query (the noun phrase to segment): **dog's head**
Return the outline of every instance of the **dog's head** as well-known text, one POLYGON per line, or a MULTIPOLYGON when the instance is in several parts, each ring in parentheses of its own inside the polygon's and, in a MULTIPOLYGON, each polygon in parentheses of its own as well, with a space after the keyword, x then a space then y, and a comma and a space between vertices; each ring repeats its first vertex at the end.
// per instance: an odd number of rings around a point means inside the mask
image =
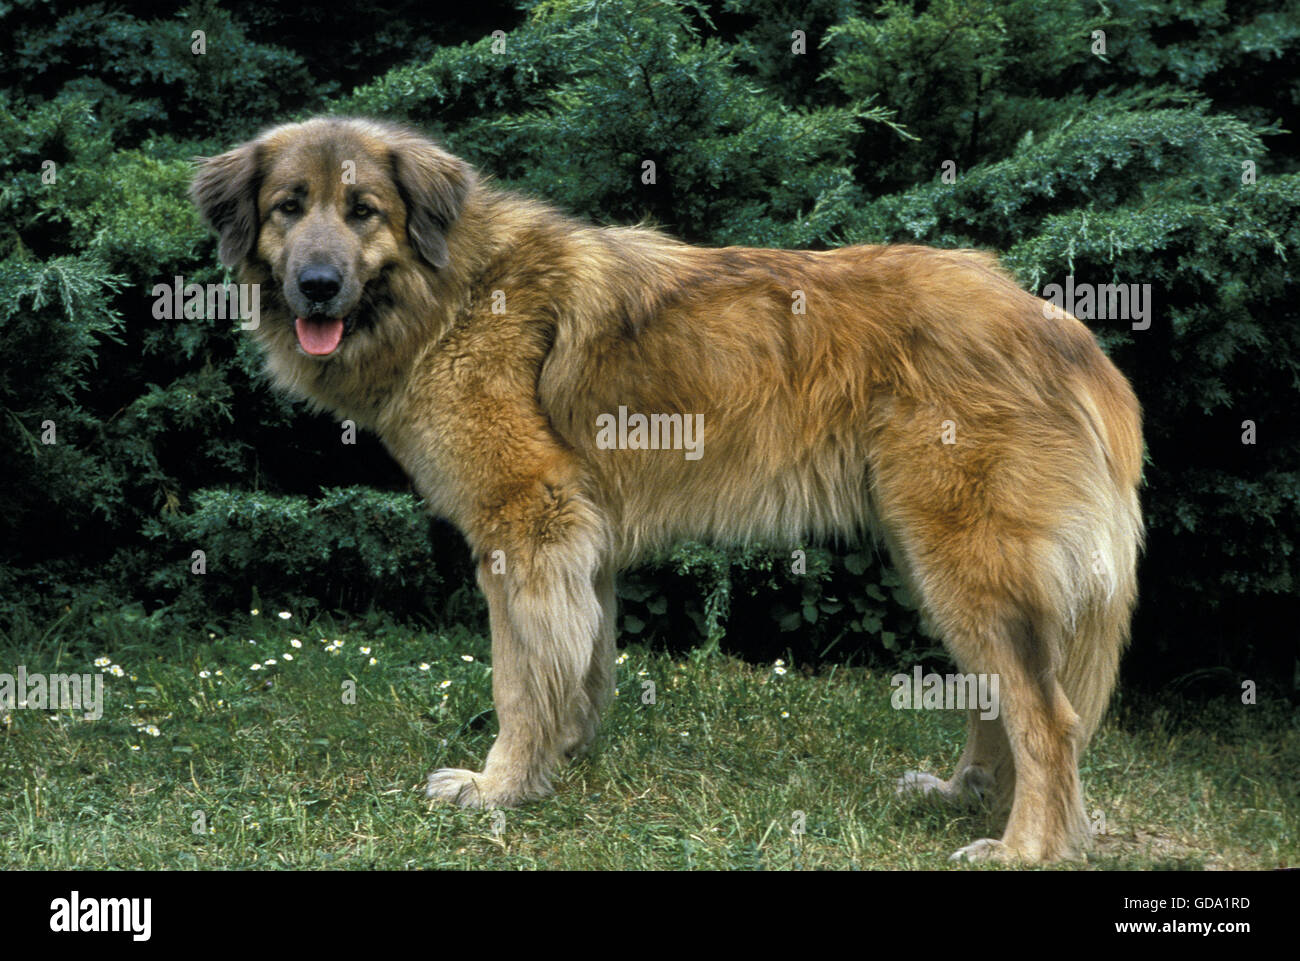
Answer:
POLYGON ((241 267, 247 279, 267 278, 272 289, 262 291, 263 310, 284 327, 259 334, 272 346, 284 346, 321 361, 346 353, 348 335, 374 327, 391 294, 387 288, 392 270, 417 263, 439 271, 449 266, 448 234, 459 215, 475 179, 471 167, 405 127, 351 118, 320 118, 270 129, 254 140, 218 156, 201 159, 190 194, 205 219, 219 234, 219 257, 227 267, 241 267))

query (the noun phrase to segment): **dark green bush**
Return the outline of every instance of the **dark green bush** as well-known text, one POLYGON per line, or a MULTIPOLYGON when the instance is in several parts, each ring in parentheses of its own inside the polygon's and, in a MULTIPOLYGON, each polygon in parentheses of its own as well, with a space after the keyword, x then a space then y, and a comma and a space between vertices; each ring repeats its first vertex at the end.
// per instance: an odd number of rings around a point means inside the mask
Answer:
POLYGON ((175 596, 183 607, 196 612, 237 608, 250 603, 254 589, 267 604, 288 606, 295 611, 393 609, 416 611, 443 593, 426 511, 412 495, 387 493, 362 488, 328 489, 318 498, 274 496, 245 491, 205 490, 195 493, 190 511, 164 513, 146 522, 143 532, 172 563, 155 568, 151 586, 175 596))

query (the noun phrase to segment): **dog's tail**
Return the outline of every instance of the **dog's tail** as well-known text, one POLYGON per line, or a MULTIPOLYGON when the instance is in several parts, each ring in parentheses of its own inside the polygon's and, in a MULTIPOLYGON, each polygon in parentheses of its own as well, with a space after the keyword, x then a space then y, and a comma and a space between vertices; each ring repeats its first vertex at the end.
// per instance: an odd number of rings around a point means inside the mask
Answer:
POLYGON ((1082 751, 1099 725, 1116 683, 1120 656, 1129 639, 1130 622, 1137 595, 1136 573, 1138 555, 1145 535, 1137 490, 1141 480, 1143 449, 1140 408, 1129 384, 1113 365, 1099 355, 1100 363, 1089 372, 1091 376, 1075 385, 1072 393, 1096 443, 1096 468, 1087 484, 1090 510, 1083 541, 1074 540, 1075 555, 1086 563, 1070 618, 1073 630, 1067 631, 1057 678, 1079 719, 1077 750, 1082 751))

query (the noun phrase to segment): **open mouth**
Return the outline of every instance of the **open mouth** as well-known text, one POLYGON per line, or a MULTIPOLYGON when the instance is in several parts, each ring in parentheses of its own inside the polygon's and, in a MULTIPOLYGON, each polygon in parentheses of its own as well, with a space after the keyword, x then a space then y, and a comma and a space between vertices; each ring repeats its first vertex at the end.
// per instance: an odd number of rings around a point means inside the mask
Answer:
POLYGON ((351 316, 339 317, 332 317, 322 314, 312 314, 306 317, 296 317, 295 322, 295 330, 300 347, 309 355, 320 357, 331 355, 337 349, 345 336, 352 331, 353 323, 351 316))

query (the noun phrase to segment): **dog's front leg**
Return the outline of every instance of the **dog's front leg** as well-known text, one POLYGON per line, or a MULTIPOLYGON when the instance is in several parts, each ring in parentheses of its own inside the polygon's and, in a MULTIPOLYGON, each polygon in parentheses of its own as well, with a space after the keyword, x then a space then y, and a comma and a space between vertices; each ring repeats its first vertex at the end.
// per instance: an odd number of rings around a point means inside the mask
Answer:
POLYGON ((601 704, 588 679, 602 636, 602 602, 596 591, 605 531, 593 507, 580 495, 544 484, 534 506, 526 512, 499 513, 484 536, 474 537, 479 558, 478 579, 488 601, 492 638, 493 692, 500 730, 481 773, 460 769, 442 769, 429 776, 428 796, 472 807, 509 807, 550 793, 550 775, 576 739, 594 729, 601 704))

